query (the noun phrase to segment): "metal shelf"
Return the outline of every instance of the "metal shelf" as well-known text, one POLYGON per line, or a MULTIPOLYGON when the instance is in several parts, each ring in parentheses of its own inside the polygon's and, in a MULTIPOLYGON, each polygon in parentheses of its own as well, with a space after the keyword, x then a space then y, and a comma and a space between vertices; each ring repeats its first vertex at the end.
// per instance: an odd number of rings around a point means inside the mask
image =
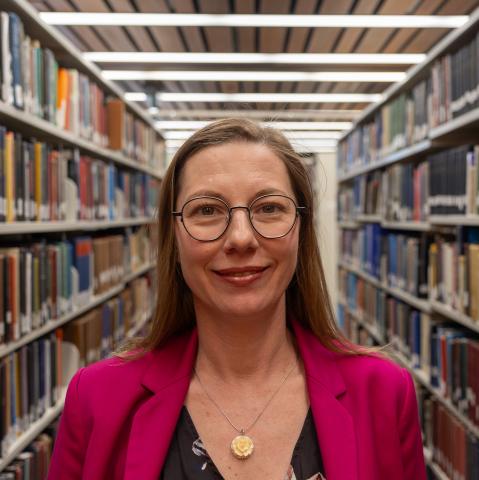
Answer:
POLYGON ((65 222, 60 221, 54 222, 24 222, 0 223, 0 235, 8 235, 34 233, 59 232, 72 231, 94 231, 132 226, 150 224, 156 221, 152 218, 146 217, 140 217, 131 219, 104 221, 87 221, 65 222))
POLYGON ((62 390, 61 399, 58 403, 47 410, 42 417, 35 421, 24 433, 20 435, 12 445, 8 452, 4 457, 0 457, 0 472, 4 469, 23 451, 27 448, 30 443, 34 441, 37 436, 39 435, 59 416, 63 409, 66 393, 66 388, 62 390))
POLYGON ((460 43, 462 37, 476 28, 479 22, 479 9, 475 9, 470 16, 468 22, 459 28, 454 29, 434 46, 429 52, 423 62, 409 69, 405 79, 395 84, 391 85, 384 93, 381 100, 367 107, 354 122, 353 128, 341 136, 340 141, 347 137, 357 126, 374 113, 381 107, 387 103, 395 96, 411 87, 418 78, 425 74, 432 64, 452 47, 460 43))
POLYGON ((433 310, 438 313, 479 333, 479 323, 474 321, 472 318, 454 309, 447 305, 437 301, 431 299, 431 305, 433 310))
POLYGON ((404 148, 384 157, 383 159, 361 166, 343 174, 338 174, 338 182, 342 183, 352 179, 355 177, 393 164, 413 157, 431 151, 434 147, 433 143, 429 140, 424 140, 413 145, 404 148))
POLYGON ((56 53, 60 53, 64 62, 68 68, 75 68, 89 75, 111 95, 121 98, 127 106, 127 107, 155 130, 161 139, 161 136, 156 128, 152 119, 143 109, 133 102, 125 100, 123 90, 111 81, 103 77, 100 69, 94 64, 84 59, 82 53, 63 35, 55 28, 42 21, 36 9, 25 0, 2 0, 2 8, 7 11, 11 11, 17 13, 21 18, 25 25, 28 32, 31 37, 39 40, 42 46, 50 48, 56 53))
POLYGON ((109 160, 121 165, 137 170, 145 172, 157 178, 161 178, 160 173, 156 171, 151 167, 128 158, 119 152, 102 147, 67 130, 63 130, 52 123, 17 109, 12 106, 0 101, 0 119, 6 119, 27 134, 30 135, 44 138, 52 141, 64 143, 73 147, 77 147, 97 157, 109 160))
POLYGON ((432 310, 429 301, 421 299, 405 291, 395 287, 391 287, 382 282, 358 268, 349 265, 345 262, 339 261, 337 265, 357 275, 372 284, 376 287, 381 289, 393 296, 413 306, 417 309, 430 314, 432 310))
POLYGON ((54 330, 75 318, 83 314, 113 297, 119 294, 125 287, 127 283, 139 276, 154 268, 156 264, 152 262, 125 276, 123 282, 110 289, 106 292, 91 298, 90 302, 68 313, 57 319, 50 320, 40 328, 36 329, 17 340, 0 346, 0 358, 4 357, 10 353, 54 330))

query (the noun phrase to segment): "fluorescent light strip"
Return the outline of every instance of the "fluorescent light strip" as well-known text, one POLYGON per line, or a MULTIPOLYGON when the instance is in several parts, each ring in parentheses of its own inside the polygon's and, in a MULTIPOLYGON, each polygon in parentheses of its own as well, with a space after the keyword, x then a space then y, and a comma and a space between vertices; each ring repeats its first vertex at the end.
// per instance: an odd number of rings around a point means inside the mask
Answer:
POLYGON ((238 93, 234 94, 212 93, 157 93, 156 98, 157 102, 238 102, 242 103, 247 102, 271 102, 302 103, 336 103, 340 102, 349 103, 362 103, 377 102, 382 98, 382 94, 343 93, 344 94, 334 93, 287 94, 257 93, 238 93))
POLYGON ((83 57, 92 62, 115 63, 157 63, 192 64, 196 63, 217 64, 324 64, 399 65, 412 65, 420 63, 426 58, 426 54, 366 54, 356 53, 352 54, 340 53, 232 53, 219 53, 201 52, 197 53, 183 52, 84 52, 83 57))
MULTIPOLYGON (((337 144, 337 140, 333 139, 318 139, 314 140, 312 139, 308 139, 303 141, 298 139, 291 139, 291 143, 294 147, 299 146, 304 147, 302 146, 329 147, 335 147, 337 144)), ((167 148, 172 147, 177 147, 181 146, 185 141, 181 139, 175 139, 173 140, 165 140, 166 146, 167 148)))
POLYGON ((235 117, 239 117, 255 119, 271 119, 275 120, 282 119, 287 119, 291 120, 295 119, 318 120, 354 120, 361 112, 361 110, 346 110, 342 109, 334 110, 264 110, 205 110, 200 109, 196 110, 171 110, 161 109, 157 107, 149 107, 148 112, 152 115, 156 115, 161 118, 170 119, 188 118, 195 117, 209 119, 213 119, 235 117))
POLYGON ((40 12, 40 18, 50 25, 119 26, 192 26, 215 27, 309 27, 313 28, 324 27, 328 28, 332 27, 345 28, 352 27, 365 28, 458 28, 468 21, 468 16, 464 15, 449 16, 443 15, 296 15, 238 14, 172 14, 150 13, 106 13, 74 12, 40 12))
MULTIPOLYGON (((336 140, 341 137, 341 132, 333 131, 283 131, 283 132, 287 138, 299 140, 320 139, 327 139, 336 140)), ((162 131, 161 134, 165 140, 185 140, 195 133, 196 130, 173 130, 171 131, 162 131)))
POLYGON ((142 92, 126 92, 124 95, 125 100, 130 101, 137 102, 141 102, 146 101, 148 97, 147 97, 146 93, 142 92))
POLYGON ((106 70, 101 73, 105 79, 116 80, 171 81, 232 81, 255 82, 268 82, 281 81, 302 82, 304 81, 315 82, 397 82, 402 80, 406 77, 406 72, 306 72, 242 71, 149 71, 123 70, 106 70))
MULTIPOLYGON (((263 125, 284 130, 308 130, 312 131, 319 130, 349 130, 352 126, 352 122, 264 122, 263 125)), ((206 121, 155 121, 155 127, 160 130, 193 130, 202 128, 211 122, 206 121)))

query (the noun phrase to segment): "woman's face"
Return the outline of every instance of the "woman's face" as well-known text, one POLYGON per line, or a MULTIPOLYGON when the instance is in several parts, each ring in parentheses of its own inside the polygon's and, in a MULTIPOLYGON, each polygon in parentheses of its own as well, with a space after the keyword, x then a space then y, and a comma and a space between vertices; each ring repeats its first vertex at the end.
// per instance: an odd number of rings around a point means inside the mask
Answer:
MULTIPOLYGON (((213 314, 224 314, 238 317, 269 312, 285 299, 285 291, 296 269, 299 234, 299 217, 292 231, 282 238, 268 239, 261 237, 252 227, 246 210, 235 209, 226 232, 219 239, 209 242, 201 242, 188 235, 179 218, 175 223, 175 232, 182 271, 186 282, 192 291, 196 306, 213 314)), ((188 199, 204 195, 223 198, 229 206, 247 206, 265 191, 290 196, 297 204, 285 165, 269 148, 261 144, 238 142, 206 148, 189 158, 181 172, 176 210, 180 211, 188 199)))

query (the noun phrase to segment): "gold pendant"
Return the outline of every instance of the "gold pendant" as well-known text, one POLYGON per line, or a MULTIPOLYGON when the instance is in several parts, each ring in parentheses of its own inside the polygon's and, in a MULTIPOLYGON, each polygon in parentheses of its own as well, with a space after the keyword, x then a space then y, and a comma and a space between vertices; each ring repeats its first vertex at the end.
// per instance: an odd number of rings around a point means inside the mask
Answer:
POLYGON ((236 458, 241 460, 249 458, 253 452, 254 448, 253 440, 247 435, 242 434, 237 436, 232 440, 231 445, 231 449, 232 453, 236 458))

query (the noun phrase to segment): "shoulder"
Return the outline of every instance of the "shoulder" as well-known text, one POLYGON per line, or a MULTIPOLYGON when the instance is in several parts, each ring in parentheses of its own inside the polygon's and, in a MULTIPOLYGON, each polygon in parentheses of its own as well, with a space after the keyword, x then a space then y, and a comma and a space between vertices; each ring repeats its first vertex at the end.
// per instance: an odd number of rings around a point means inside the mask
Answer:
POLYGON ((414 389, 410 372, 383 354, 355 355, 347 355, 336 354, 336 362, 348 389, 370 394, 376 394, 379 398, 392 400, 390 399, 395 398, 399 402, 407 396, 411 389, 414 389))

